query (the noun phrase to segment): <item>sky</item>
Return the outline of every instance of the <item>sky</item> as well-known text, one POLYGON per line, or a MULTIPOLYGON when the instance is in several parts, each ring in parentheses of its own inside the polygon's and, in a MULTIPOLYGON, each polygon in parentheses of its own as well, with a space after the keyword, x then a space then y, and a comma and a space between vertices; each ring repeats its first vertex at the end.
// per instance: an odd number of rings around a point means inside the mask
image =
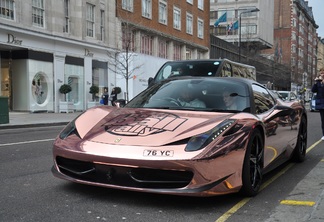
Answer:
POLYGON ((308 6, 312 7, 312 11, 313 13, 314 19, 316 23, 319 27, 317 30, 318 36, 322 38, 324 38, 324 10, 323 12, 324 6, 324 0, 308 0, 308 6))

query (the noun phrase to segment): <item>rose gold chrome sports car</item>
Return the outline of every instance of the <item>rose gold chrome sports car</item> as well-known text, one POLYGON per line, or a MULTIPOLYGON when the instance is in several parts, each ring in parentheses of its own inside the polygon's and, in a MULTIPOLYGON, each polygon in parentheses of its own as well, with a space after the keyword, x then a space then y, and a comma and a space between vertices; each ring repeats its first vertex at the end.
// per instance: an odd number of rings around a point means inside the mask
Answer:
POLYGON ((305 159, 307 139, 307 116, 304 106, 295 101, 287 103, 276 99, 269 90, 257 82, 241 78, 223 77, 179 77, 179 78, 157 83, 138 95, 122 108, 105 106, 100 106, 89 109, 67 125, 55 140, 53 148, 54 165, 52 171, 55 176, 70 181, 84 184, 135 191, 180 195, 199 196, 218 195, 236 192, 241 192, 247 196, 257 195, 264 174, 285 161, 292 159, 301 162, 305 159))

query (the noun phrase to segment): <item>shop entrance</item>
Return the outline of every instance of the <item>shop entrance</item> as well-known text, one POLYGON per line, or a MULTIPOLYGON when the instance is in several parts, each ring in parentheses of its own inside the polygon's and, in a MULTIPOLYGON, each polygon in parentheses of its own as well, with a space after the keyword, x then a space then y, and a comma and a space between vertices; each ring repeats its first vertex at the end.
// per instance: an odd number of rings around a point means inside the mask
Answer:
POLYGON ((9 105, 8 103, 9 110, 12 110, 12 91, 10 65, 10 61, 9 59, 1 58, 0 56, 0 68, 1 66, 0 75, 0 96, 7 97, 8 97, 8 99, 9 105))

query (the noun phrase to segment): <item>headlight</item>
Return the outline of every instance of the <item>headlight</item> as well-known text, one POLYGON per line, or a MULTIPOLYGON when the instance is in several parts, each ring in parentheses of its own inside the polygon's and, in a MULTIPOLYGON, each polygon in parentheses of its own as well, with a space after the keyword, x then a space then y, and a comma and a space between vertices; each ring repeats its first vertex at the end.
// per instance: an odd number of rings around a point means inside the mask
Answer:
POLYGON ((219 125, 212 129, 202 134, 192 137, 189 141, 185 148, 185 151, 196 151, 202 149, 214 140, 232 125, 235 121, 236 120, 230 119, 219 124, 219 125))
POLYGON ((72 134, 75 134, 80 137, 76 129, 75 124, 75 120, 72 121, 63 129, 59 135, 59 138, 63 140, 72 134))

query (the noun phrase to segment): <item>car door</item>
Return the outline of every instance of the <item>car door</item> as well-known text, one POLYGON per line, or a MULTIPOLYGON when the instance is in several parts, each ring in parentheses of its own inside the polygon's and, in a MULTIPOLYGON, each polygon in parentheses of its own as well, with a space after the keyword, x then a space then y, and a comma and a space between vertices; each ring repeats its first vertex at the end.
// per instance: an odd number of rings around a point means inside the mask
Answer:
POLYGON ((266 88, 260 85, 256 84, 252 86, 253 92, 255 110, 256 114, 261 120, 264 124, 266 132, 265 133, 265 142, 264 163, 264 167, 265 167, 274 160, 285 153, 286 149, 292 144, 290 143, 294 138, 295 132, 291 130, 289 123, 289 116, 293 111, 291 108, 283 106, 279 106, 278 101, 270 94, 266 88), (283 122, 287 122, 287 124, 282 124, 283 122))

